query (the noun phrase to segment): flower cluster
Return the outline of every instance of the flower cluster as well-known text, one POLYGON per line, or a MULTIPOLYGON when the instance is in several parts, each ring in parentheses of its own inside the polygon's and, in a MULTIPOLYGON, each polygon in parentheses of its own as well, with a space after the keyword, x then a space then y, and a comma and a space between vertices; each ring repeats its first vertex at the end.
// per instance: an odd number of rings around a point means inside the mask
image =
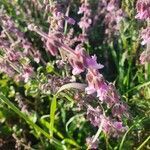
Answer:
POLYGON ((147 51, 145 50, 141 53, 140 58, 140 62, 141 64, 145 64, 145 62, 150 62, 150 51, 147 51))
POLYGON ((111 116, 110 114, 108 118, 106 114, 104 114, 103 109, 98 106, 99 107, 94 108, 90 105, 87 105, 87 118, 91 123, 92 124, 96 127, 99 127, 101 124, 102 128, 103 132, 104 132, 109 135, 113 135, 115 137, 119 136, 122 133, 128 128, 124 127, 122 122, 121 119, 123 115, 128 115, 127 112, 127 108, 124 104, 117 102, 119 103, 117 103, 112 107, 111 116), (116 126, 118 125, 119 127, 116 126))
POLYGON ((142 41, 141 44, 144 45, 149 44, 150 42, 150 27, 146 27, 148 28, 142 30, 141 33, 141 37, 142 41))
POLYGON ((97 138, 97 140, 93 142, 94 136, 90 137, 87 137, 86 140, 87 146, 91 149, 98 149, 98 146, 99 142, 97 138))
POLYGON ((136 18, 139 19, 143 20, 148 19, 150 18, 150 1, 148 0, 138 0, 136 4, 136 8, 137 12, 136 18))
MULTIPOLYGON (((127 107, 121 100, 120 96, 117 91, 114 85, 105 80, 104 76, 102 75, 100 71, 104 66, 97 61, 96 55, 90 56, 86 51, 84 45, 86 45, 88 31, 90 27, 93 23, 92 21, 90 4, 87 0, 83 0, 79 9, 78 13, 82 16, 78 24, 82 31, 82 32, 79 36, 73 37, 74 32, 72 28, 70 30, 65 28, 68 24, 75 25, 75 20, 69 17, 69 12, 65 14, 61 6, 61 2, 53 3, 49 4, 49 1, 44 1, 44 6, 39 4, 37 10, 42 10, 40 9, 46 8, 47 15, 50 13, 48 20, 50 25, 47 33, 43 31, 34 24, 29 24, 28 29, 37 33, 42 37, 42 40, 45 45, 45 49, 53 56, 61 58, 61 60, 55 62, 60 68, 66 63, 70 64, 70 73, 72 77, 79 75, 83 75, 83 79, 87 80, 85 85, 84 93, 78 93, 79 97, 76 96, 77 102, 81 109, 86 109, 86 117, 93 126, 97 128, 101 127, 102 131, 106 134, 112 136, 117 137, 127 129, 123 123, 123 117, 128 115, 127 111, 128 111, 127 107)), ((31 64, 32 59, 35 63, 45 63, 41 56, 39 51, 35 48, 32 45, 21 31, 17 28, 15 24, 11 18, 6 15, 0 14, 0 25, 2 28, 0 35, 0 53, 1 51, 0 65, 1 71, 4 72, 18 81, 23 81, 32 84, 32 82, 28 82, 30 78, 35 74, 34 69, 31 64)), ((100 0, 101 4, 104 9, 103 13, 105 14, 104 20, 107 25, 106 33, 109 33, 110 31, 118 30, 118 25, 123 16, 123 13, 119 6, 119 0, 100 0)), ((60 87, 67 83, 73 82, 69 76, 61 78, 54 75, 47 75, 43 74, 44 78, 42 82, 38 76, 33 76, 39 81, 35 87, 36 89, 36 93, 40 94, 47 95, 54 93, 58 91, 60 87)), ((20 95, 16 95, 16 101, 23 112, 29 113, 27 108, 27 104, 25 103, 20 95)), ((96 148, 98 145, 98 140, 93 137, 91 138, 87 138, 87 144, 92 148, 96 148)), ((147 36, 143 34, 144 43, 148 43, 147 36)), ((34 4, 36 5, 36 1, 34 4)))
POLYGON ((125 13, 123 11, 120 7, 120 2, 122 1, 118 0, 99 0, 97 10, 97 12, 94 18, 94 23, 92 24, 96 24, 98 22, 99 18, 103 18, 104 19, 105 29, 106 27, 105 32, 105 34, 109 36, 111 39, 112 35, 114 35, 118 34, 118 32, 120 28, 120 24, 121 20, 125 17, 125 13))
POLYGON ((141 64, 145 64, 146 62, 150 62, 150 52, 149 48, 150 42, 150 29, 149 25, 150 13, 150 1, 148 0, 138 0, 136 4, 137 15, 134 17, 141 20, 144 20, 148 22, 148 24, 146 28, 142 30, 140 36, 142 40, 141 44, 144 45, 148 46, 147 47, 145 51, 144 49, 144 52, 141 54, 140 59, 141 64))
POLYGON ((114 31, 119 31, 120 26, 118 25, 120 25, 120 21, 122 20, 124 16, 124 12, 120 8, 119 6, 120 0, 112 0, 109 2, 108 3, 106 8, 107 10, 105 18, 105 24, 107 25, 106 34, 114 33, 114 31))
POLYGON ((30 64, 30 62, 29 58, 33 59, 36 63, 39 63, 40 61, 40 55, 39 51, 33 48, 31 43, 25 38, 24 33, 19 30, 15 25, 15 24, 11 18, 3 13, 0 16, 0 24, 2 28, 2 30, 0 36, 0 44, 1 54, 0 65, 1 71, 7 74, 8 76, 15 77, 15 79, 19 81, 22 80, 26 82, 28 81, 30 76, 32 76, 33 72, 33 68, 30 64))
POLYGON ((90 19, 91 15, 91 11, 90 6, 87 0, 86 0, 82 3, 81 7, 79 7, 78 15, 79 14, 83 14, 83 16, 78 24, 79 24, 79 26, 82 30, 84 32, 89 28, 92 22, 91 17, 90 19))
MULTIPOLYGON (((60 37, 54 36, 54 34, 47 34, 43 32, 35 26, 32 24, 33 25, 29 25, 29 29, 34 31, 41 35, 45 40, 49 41, 50 44, 55 44, 56 49, 60 49, 65 52, 66 57, 68 61, 72 67, 72 74, 74 75, 78 75, 86 70, 87 72, 86 79, 88 83, 88 85, 84 91, 88 94, 92 94, 97 93, 97 97, 99 98, 100 103, 105 104, 107 104, 106 105, 108 109, 112 108, 112 115, 117 118, 121 120, 122 116, 127 113, 127 108, 120 101, 120 97, 117 92, 115 88, 112 84, 106 82, 103 76, 99 71, 99 69, 103 68, 103 65, 97 63, 97 59, 95 55, 91 57, 88 55, 82 45, 78 45, 74 50, 63 43, 63 42, 60 37)), ((100 113, 101 115, 97 114, 97 119, 95 114, 96 109, 92 114, 95 120, 91 120, 89 116, 87 117, 90 119, 91 123, 95 125, 95 126, 99 126, 99 123, 101 123, 101 120, 104 120, 104 125, 103 130, 106 131, 105 126, 109 125, 110 127, 109 131, 106 132, 111 133, 116 130, 118 127, 115 126, 120 126, 119 130, 123 130, 124 128, 121 121, 118 122, 118 124, 112 120, 111 123, 107 120, 111 120, 100 113)), ((87 109, 88 114, 89 114, 91 113, 91 110, 87 109)))

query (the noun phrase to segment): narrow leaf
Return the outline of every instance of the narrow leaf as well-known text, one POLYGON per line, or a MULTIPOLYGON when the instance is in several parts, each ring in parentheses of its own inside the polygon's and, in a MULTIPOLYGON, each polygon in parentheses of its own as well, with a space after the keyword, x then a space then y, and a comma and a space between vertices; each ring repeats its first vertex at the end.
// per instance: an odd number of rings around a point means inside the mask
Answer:
POLYGON ((55 117, 55 113, 57 105, 57 97, 55 94, 54 96, 51 103, 50 112, 50 136, 53 137, 54 123, 55 117))
POLYGON ((73 88, 76 89, 83 90, 84 92, 84 89, 88 86, 86 84, 80 83, 70 83, 63 85, 57 92, 57 94, 64 90, 73 88))

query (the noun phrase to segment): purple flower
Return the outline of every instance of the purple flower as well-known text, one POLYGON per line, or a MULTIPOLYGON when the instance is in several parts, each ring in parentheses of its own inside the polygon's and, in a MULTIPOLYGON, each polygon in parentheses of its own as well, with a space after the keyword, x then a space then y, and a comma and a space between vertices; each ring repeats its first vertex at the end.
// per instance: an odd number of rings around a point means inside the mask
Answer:
POLYGON ((82 30, 82 31, 86 32, 84 31, 87 30, 90 26, 92 23, 92 19, 90 18, 91 16, 91 10, 89 6, 89 3, 87 2, 83 2, 85 3, 82 3, 81 7, 79 9, 78 14, 83 14, 83 16, 78 24, 79 26, 82 30))
POLYGON ((20 57, 20 53, 18 52, 11 51, 7 53, 7 55, 8 59, 12 62, 18 61, 20 57))
POLYGON ((123 128, 122 123, 123 122, 114 122, 113 126, 114 124, 114 128, 116 128, 118 130, 122 130, 122 126, 123 128))
POLYGON ((98 142, 99 144, 98 138, 94 143, 93 140, 94 136, 90 137, 87 137, 86 140, 86 144, 87 144, 89 148, 94 150, 95 148, 95 150, 98 149, 98 142))
POLYGON ((88 29, 90 26, 92 22, 93 21, 89 18, 83 18, 85 17, 81 18, 80 22, 78 24, 81 29, 88 29))
POLYGON ((150 1, 148 0, 138 0, 136 4, 137 14, 135 18, 143 20, 150 18, 150 1))
POLYGON ((102 128, 103 132, 108 133, 106 134, 111 134, 111 127, 112 127, 110 118, 103 115, 101 115, 101 121, 103 124, 102 123, 102 128))
POLYGON ((78 15, 79 14, 83 14, 84 13, 88 15, 92 14, 91 13, 91 9, 90 11, 89 4, 88 3, 84 3, 80 6, 82 7, 79 7, 78 15))
POLYGON ((97 98, 98 96, 100 100, 103 101, 107 99, 108 95, 108 91, 109 89, 107 84, 103 82, 100 86, 98 90, 97 91, 97 98))
POLYGON ((112 108, 112 114, 115 118, 115 116, 119 118, 120 118, 124 115, 128 115, 127 112, 127 106, 124 104, 120 103, 116 103, 112 108))
POLYGON ((141 39, 143 40, 141 44, 144 45, 150 43, 150 27, 146 27, 148 28, 143 29, 141 33, 141 39))
POLYGON ((96 55, 95 55, 91 57, 87 57, 86 59, 86 63, 88 68, 98 69, 102 69, 104 66, 100 64, 97 63, 97 59, 96 55))
POLYGON ((100 117, 102 113, 102 110, 98 107, 94 108, 90 105, 88 105, 87 112, 87 118, 91 123, 93 125, 97 127, 99 127, 99 126, 101 122, 101 117, 100 117))
POLYGON ((28 82, 28 81, 30 77, 33 73, 33 68, 29 66, 26 66, 24 69, 24 71, 22 75, 22 77, 24 81, 24 82, 28 82))
POLYGON ((100 74, 99 73, 97 70, 93 69, 89 70, 91 69, 89 69, 87 74, 86 77, 88 83, 88 87, 84 90, 88 93, 86 94, 91 94, 95 92, 97 92, 98 95, 98 90, 100 90, 100 88, 101 88, 104 83, 105 85, 103 78, 104 77, 100 74))
POLYGON ((112 127, 113 137, 118 137, 124 132, 128 129, 127 127, 123 126, 123 123, 119 121, 115 121, 113 122, 112 123, 112 127))
POLYGON ((70 24, 74 25, 75 24, 75 20, 72 18, 65 16, 64 15, 65 20, 70 24))
POLYGON ((71 54, 71 52, 68 56, 68 60, 70 64, 73 68, 72 73, 73 75, 77 75, 81 73, 82 72, 84 72, 85 68, 85 62, 84 58, 85 60, 84 55, 84 48, 79 45, 75 48, 74 54, 71 54))
POLYGON ((119 2, 118 0, 112 0, 108 3, 107 7, 107 11, 111 12, 112 11, 116 9, 117 8, 116 4, 117 6, 119 2))
POLYGON ((47 40, 46 45, 46 46, 48 50, 52 56, 56 56, 58 53, 58 49, 56 45, 55 47, 55 45, 50 42, 52 41, 47 40))
POLYGON ((150 51, 146 50, 142 52, 140 56, 140 62, 141 64, 145 64, 146 62, 150 62, 150 51))

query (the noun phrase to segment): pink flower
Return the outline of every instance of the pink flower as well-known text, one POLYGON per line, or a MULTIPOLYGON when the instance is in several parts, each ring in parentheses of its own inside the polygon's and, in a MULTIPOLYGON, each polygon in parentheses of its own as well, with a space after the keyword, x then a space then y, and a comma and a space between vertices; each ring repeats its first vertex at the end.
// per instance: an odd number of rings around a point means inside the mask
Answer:
POLYGON ((86 59, 86 63, 88 67, 89 68, 98 69, 102 69, 104 66, 100 64, 97 63, 97 59, 96 55, 95 55, 91 57, 87 57, 86 59))
MULTIPOLYGON (((112 0, 108 3, 107 7, 107 11, 111 12, 112 11, 116 8, 116 0, 112 0)), ((118 3, 118 2, 117 1, 117 3, 118 3)))
POLYGON ((116 117, 120 118, 124 115, 129 115, 125 112, 127 112, 127 106, 125 104, 117 103, 112 107, 112 115, 116 117))
POLYGON ((125 126, 122 125, 124 124, 120 121, 114 121, 116 122, 112 122, 112 127, 113 137, 118 137, 122 134, 121 133, 125 132, 128 128, 125 126))
POLYGON ((30 77, 33 73, 33 68, 29 66, 26 66, 24 69, 22 77, 24 80, 24 82, 28 82, 28 81, 30 77))
POLYGON ((93 21, 89 18, 83 18, 85 17, 81 18, 81 20, 78 24, 81 29, 88 29, 90 26, 92 22, 93 21))
POLYGON ((91 9, 89 8, 89 4, 87 4, 83 3, 79 9, 78 14, 81 14, 86 13, 84 14, 90 15, 91 13, 91 9))
POLYGON ((20 53, 19 52, 11 51, 9 52, 8 52, 7 56, 10 61, 13 62, 18 61, 20 57, 20 53))
POLYGON ((137 14, 135 18, 141 19, 142 20, 150 18, 150 1, 148 0, 138 0, 136 4, 137 14))
POLYGON ((107 100, 106 99, 108 95, 108 89, 109 91, 108 86, 107 84, 103 82, 97 91, 97 98, 98 96, 101 101, 107 100))
POLYGON ((93 69, 94 70, 90 69, 92 70, 88 70, 88 72, 86 76, 87 81, 88 83, 88 87, 84 90, 88 93, 86 94, 91 94, 95 92, 97 92, 97 96, 101 95, 99 93, 99 89, 100 91, 101 87, 104 83, 103 76, 100 74, 99 73, 97 70, 93 69))
POLYGON ((111 134, 111 122, 110 118, 105 116, 106 115, 101 114, 100 116, 102 124, 102 128, 105 133, 110 134, 111 134))
POLYGON ((50 42, 49 43, 49 39, 48 41, 47 39, 46 46, 48 50, 51 54, 52 56, 56 56, 58 53, 58 48, 50 42))
POLYGON ((140 56, 140 62, 141 64, 145 64, 146 62, 150 62, 150 51, 149 51, 146 50, 142 52, 140 56))
POLYGON ((37 51, 35 52, 33 58, 34 56, 34 61, 37 63, 41 62, 40 61, 40 59, 41 55, 39 51, 37 51))
POLYGON ((90 105, 86 106, 88 107, 87 110, 87 118, 91 123, 93 125, 96 127, 98 127, 100 125, 101 121, 101 117, 100 117, 102 113, 102 110, 98 107, 94 108, 90 105))
POLYGON ((114 128, 116 128, 116 129, 121 131, 123 127, 122 124, 122 122, 114 122, 113 126, 114 124, 114 128))
POLYGON ((88 83, 88 87, 85 90, 87 94, 92 94, 96 92, 97 92, 97 96, 101 102, 102 102, 106 103, 109 108, 113 106, 115 103, 119 102, 120 97, 119 96, 116 90, 112 84, 107 84, 104 79, 102 75, 97 71, 99 70, 92 69, 88 69, 88 73, 87 74, 86 79, 88 83))
POLYGON ((75 49, 74 53, 76 54, 74 54, 70 53, 68 56, 68 60, 70 64, 73 68, 72 73, 73 75, 77 75, 81 73, 82 72, 84 72, 85 68, 85 63, 84 52, 84 48, 79 45, 75 48, 75 49))
POLYGON ((91 147, 89 148, 95 150, 99 148, 98 147, 99 142, 98 139, 93 143, 94 136, 90 137, 87 137, 86 140, 86 144, 89 146, 87 147, 91 147))
POLYGON ((81 29, 84 30, 89 28, 92 23, 92 19, 90 19, 91 15, 91 10, 88 3, 87 2, 83 2, 85 3, 82 3, 81 7, 79 9, 78 14, 83 14, 83 16, 78 24, 81 29))
POLYGON ((91 85, 89 85, 85 90, 87 94, 92 94, 96 92, 96 89, 91 85))
POLYGON ((70 24, 74 25, 75 24, 75 20, 72 18, 65 16, 64 15, 64 19, 70 24))
POLYGON ((141 39, 143 40, 141 44, 144 45, 150 43, 150 27, 146 27, 148 28, 143 29, 141 33, 141 39))

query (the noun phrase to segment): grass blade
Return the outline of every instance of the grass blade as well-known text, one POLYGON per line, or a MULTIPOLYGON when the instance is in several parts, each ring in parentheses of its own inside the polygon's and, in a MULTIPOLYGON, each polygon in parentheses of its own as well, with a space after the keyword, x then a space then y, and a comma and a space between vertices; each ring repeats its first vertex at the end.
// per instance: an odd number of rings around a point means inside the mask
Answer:
POLYGON ((50 137, 53 137, 54 125, 55 115, 57 104, 57 97, 55 94, 54 96, 51 103, 50 112, 50 137))
POLYGON ((150 140, 150 136, 148 136, 144 142, 137 148, 137 150, 141 150, 144 145, 150 140))
POLYGON ((124 149, 122 148, 126 138, 127 134, 131 131, 133 127, 142 122, 145 118, 144 116, 143 118, 139 120, 128 129, 124 135, 121 141, 119 148, 119 150, 120 150, 124 149))

